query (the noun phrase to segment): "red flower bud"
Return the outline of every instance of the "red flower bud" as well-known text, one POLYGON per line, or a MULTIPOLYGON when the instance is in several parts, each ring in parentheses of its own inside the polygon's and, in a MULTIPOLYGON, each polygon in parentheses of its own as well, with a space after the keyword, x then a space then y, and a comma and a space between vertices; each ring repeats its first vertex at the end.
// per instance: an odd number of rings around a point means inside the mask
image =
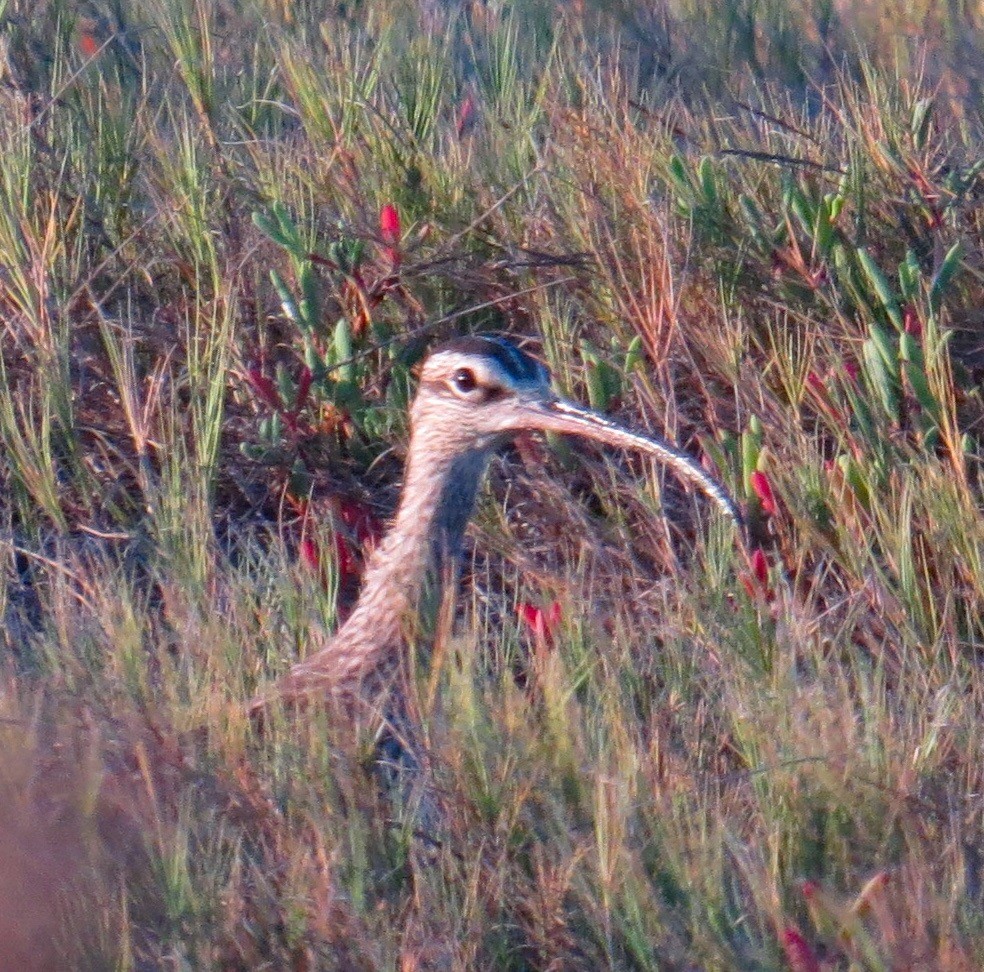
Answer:
POLYGON ((820 962, 813 950, 796 927, 788 924, 780 933, 780 942, 790 968, 794 972, 821 972, 820 962))
POLYGON ((399 214, 395 207, 390 204, 385 204, 382 208, 380 214, 380 230, 383 241, 386 245, 383 249, 384 255, 394 269, 398 269, 400 262, 400 255, 398 247, 402 234, 399 214))
POLYGON ((546 610, 525 602, 520 604, 517 609, 519 615, 524 622, 538 640, 546 642, 551 640, 562 618, 562 611, 560 603, 555 601, 546 610))
POLYGON ((382 238, 389 246, 394 246, 399 243, 401 236, 401 227, 399 214, 394 206, 390 204, 385 204, 382 208, 380 214, 380 230, 382 238))
POLYGON ((751 473, 749 478, 750 484, 766 516, 775 516, 777 512, 777 506, 771 484, 766 474, 756 470, 751 473))

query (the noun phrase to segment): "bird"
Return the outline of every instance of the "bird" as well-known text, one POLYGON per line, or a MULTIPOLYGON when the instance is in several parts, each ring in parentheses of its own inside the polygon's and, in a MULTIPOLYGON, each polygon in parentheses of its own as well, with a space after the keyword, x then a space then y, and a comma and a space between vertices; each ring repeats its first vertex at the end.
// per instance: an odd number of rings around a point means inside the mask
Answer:
POLYGON ((402 491, 394 521, 370 557, 359 596, 348 618, 324 644, 290 669, 268 693, 257 696, 250 705, 250 716, 259 719, 275 699, 290 707, 317 699, 367 700, 381 693, 400 669, 408 644, 423 637, 436 614, 442 592, 455 583, 464 536, 487 465, 497 449, 521 432, 536 431, 570 434, 653 456, 700 489, 735 525, 744 544, 744 524, 741 511, 729 492, 691 456, 666 440, 629 430, 600 413, 558 396, 552 389, 548 369, 510 339, 496 335, 475 335, 453 339, 433 349, 421 367, 419 386, 410 409, 411 433, 402 491))

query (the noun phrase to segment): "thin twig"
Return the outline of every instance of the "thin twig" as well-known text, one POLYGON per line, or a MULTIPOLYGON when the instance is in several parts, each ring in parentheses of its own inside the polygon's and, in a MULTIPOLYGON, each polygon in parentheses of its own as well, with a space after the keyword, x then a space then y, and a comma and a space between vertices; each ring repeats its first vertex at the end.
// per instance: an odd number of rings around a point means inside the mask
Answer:
POLYGON ((760 118, 790 133, 803 138, 817 145, 821 144, 819 140, 811 134, 798 128, 787 122, 760 109, 755 108, 749 104, 738 99, 734 99, 735 105, 756 117, 760 118))
POLYGON ((729 156, 767 162, 778 165, 791 165, 826 172, 843 176, 847 174, 846 170, 816 162, 812 160, 765 152, 740 149, 720 149, 717 154, 721 156, 729 156))
POLYGON ((417 326, 409 331, 396 334, 352 355, 348 358, 326 367, 326 372, 334 371, 361 360, 398 341, 419 337, 441 326, 482 310, 488 309, 544 289, 576 281, 577 276, 570 275, 518 291, 478 304, 469 306, 417 326))

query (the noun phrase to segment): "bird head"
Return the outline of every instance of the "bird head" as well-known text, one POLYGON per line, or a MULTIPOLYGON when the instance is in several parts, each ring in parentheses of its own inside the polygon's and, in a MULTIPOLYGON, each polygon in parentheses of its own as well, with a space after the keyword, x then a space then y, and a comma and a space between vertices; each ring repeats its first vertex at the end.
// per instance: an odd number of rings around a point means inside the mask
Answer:
POLYGON ((630 431, 601 414, 560 397, 551 389, 549 370, 510 341, 497 336, 479 336, 455 339, 435 349, 423 364, 419 389, 410 413, 415 437, 431 438, 445 450, 489 452, 520 431, 549 431, 580 436, 622 449, 645 453, 656 457, 701 489, 741 528, 743 517, 729 493, 690 456, 663 439, 630 431))
POLYGON ((419 389, 411 410, 411 417, 415 433, 433 427, 446 443, 466 449, 492 450, 518 431, 536 427, 533 416, 538 407, 555 398, 550 387, 550 376, 547 368, 506 339, 492 336, 458 338, 435 349, 424 362, 419 389))

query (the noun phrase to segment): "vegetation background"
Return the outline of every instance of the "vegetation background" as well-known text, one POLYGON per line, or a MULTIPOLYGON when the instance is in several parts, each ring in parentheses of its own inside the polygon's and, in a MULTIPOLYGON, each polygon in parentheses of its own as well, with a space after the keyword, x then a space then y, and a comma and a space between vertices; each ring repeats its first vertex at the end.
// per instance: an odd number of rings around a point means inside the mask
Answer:
POLYGON ((0 613, 0 969, 380 969, 973 970, 984 956, 984 612, 981 446, 984 11, 976 3, 822 0, 417 2, 297 0, 0 0, 0 613), (317 718, 279 721, 258 739, 243 704, 287 668, 351 601, 365 554, 396 501, 413 367, 433 340, 481 329, 515 334, 552 367, 559 389, 698 453, 746 505, 762 553, 747 562, 721 518, 656 467, 581 445, 522 440, 495 464, 473 529, 456 634, 421 676, 421 704, 449 830, 422 864, 413 815, 374 781, 371 737, 329 731, 317 718))

